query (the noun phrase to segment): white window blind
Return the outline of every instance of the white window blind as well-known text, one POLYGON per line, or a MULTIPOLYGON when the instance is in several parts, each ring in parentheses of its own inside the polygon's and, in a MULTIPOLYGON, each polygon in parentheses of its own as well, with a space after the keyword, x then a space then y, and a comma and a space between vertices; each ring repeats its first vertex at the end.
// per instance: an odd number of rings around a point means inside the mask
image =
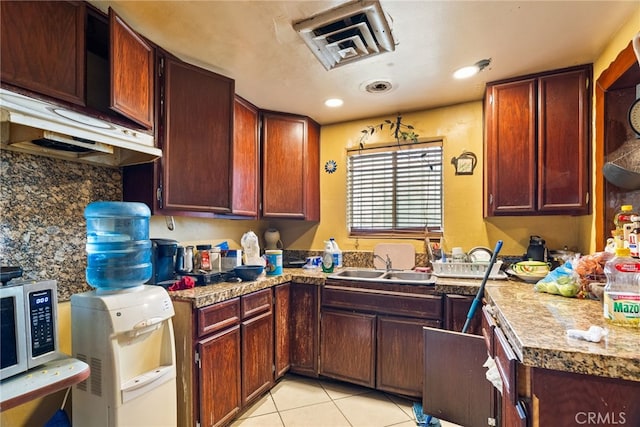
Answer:
POLYGON ((348 179, 347 204, 348 224, 351 235, 381 235, 423 234, 426 226, 430 229, 442 229, 442 141, 428 143, 401 145, 349 152, 348 161, 348 179))

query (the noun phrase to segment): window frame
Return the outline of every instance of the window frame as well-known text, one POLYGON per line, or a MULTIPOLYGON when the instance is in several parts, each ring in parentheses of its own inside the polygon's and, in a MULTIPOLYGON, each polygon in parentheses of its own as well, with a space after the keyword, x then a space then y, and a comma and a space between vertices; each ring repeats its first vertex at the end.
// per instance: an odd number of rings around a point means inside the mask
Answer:
MULTIPOLYGON (((399 238, 412 239, 429 237, 430 238, 440 238, 443 234, 444 189, 444 170, 443 166, 444 158, 444 138, 439 138, 425 139, 421 138, 418 142, 406 143, 391 143, 371 144, 366 147, 347 149, 347 176, 346 219, 348 235, 352 238, 399 238), (439 178, 440 180, 440 222, 439 226, 394 228, 380 229, 353 228, 351 218, 352 212, 351 163, 350 157, 361 154, 392 153, 405 150, 438 147, 440 148, 439 178)), ((394 199, 398 189, 395 184, 392 191, 394 199)), ((395 179, 397 170, 394 165, 393 174, 395 179)), ((395 213, 394 212, 394 221, 398 220, 395 213)))

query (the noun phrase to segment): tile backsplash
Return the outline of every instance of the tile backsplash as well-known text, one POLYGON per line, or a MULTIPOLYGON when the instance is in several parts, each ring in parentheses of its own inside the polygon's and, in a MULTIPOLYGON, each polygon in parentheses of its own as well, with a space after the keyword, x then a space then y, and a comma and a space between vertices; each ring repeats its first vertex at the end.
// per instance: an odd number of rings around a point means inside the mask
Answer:
POLYGON ((23 277, 36 280, 55 279, 58 284, 58 296, 61 301, 68 300, 71 294, 91 289, 85 282, 86 254, 86 225, 83 213, 88 203, 97 200, 122 200, 122 177, 120 169, 93 166, 61 160, 2 150, 0 154, 0 261, 3 266, 21 266, 24 271, 23 277))

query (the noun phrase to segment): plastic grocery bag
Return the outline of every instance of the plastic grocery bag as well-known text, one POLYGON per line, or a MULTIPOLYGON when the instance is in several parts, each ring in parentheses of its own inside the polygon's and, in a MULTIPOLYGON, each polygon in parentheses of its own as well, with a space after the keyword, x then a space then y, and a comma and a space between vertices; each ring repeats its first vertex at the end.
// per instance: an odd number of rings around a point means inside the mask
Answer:
POLYGON ((571 260, 562 265, 550 272, 542 279, 537 282, 534 286, 535 291, 570 297, 575 297, 580 289, 579 276, 573 269, 571 260))

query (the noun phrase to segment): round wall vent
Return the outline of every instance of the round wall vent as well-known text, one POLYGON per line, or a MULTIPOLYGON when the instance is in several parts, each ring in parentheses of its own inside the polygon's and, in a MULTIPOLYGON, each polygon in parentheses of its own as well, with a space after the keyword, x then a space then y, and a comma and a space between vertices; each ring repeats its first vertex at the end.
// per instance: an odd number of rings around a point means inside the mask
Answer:
POLYGON ((376 80, 366 83, 365 84, 364 89, 370 93, 382 93, 390 91, 393 87, 391 82, 384 80, 376 80))

